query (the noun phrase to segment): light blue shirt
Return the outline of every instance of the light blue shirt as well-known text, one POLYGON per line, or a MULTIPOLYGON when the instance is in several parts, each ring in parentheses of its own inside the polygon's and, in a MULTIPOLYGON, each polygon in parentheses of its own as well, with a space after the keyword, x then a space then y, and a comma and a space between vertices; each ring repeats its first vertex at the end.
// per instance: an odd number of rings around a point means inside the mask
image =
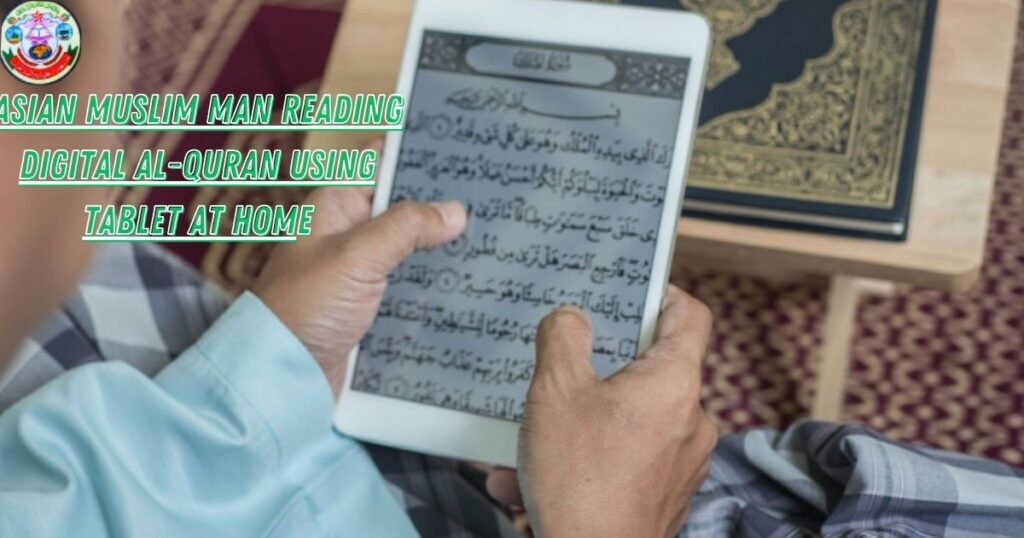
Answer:
POLYGON ((79 368, 55 380, 0 416, 0 537, 203 537, 323 536, 384 537, 415 536, 415 530, 361 445, 332 431, 333 397, 322 371, 301 343, 256 296, 248 294, 241 296, 200 341, 153 380, 122 364, 113 362, 79 368))

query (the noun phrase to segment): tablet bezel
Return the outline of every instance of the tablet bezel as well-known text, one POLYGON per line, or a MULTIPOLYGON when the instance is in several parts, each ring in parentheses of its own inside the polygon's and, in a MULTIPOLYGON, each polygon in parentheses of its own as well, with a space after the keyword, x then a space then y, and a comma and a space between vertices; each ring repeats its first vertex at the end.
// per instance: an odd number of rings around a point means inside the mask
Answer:
MULTIPOLYGON (((559 0, 418 0, 409 28, 397 92, 409 98, 412 94, 423 37, 426 30, 685 57, 691 60, 666 194, 666 205, 661 219, 650 284, 643 311, 639 345, 640 351, 650 346, 670 271, 687 172, 695 135, 710 42, 710 28, 703 17, 691 13, 645 8, 623 8, 619 6, 559 0)), ((358 354, 358 347, 350 353, 346 377, 334 418, 336 429, 356 439, 418 452, 513 467, 517 464, 518 423, 367 393, 350 389, 358 354)), ((382 214, 389 205, 403 132, 388 133, 379 171, 373 214, 382 214)))

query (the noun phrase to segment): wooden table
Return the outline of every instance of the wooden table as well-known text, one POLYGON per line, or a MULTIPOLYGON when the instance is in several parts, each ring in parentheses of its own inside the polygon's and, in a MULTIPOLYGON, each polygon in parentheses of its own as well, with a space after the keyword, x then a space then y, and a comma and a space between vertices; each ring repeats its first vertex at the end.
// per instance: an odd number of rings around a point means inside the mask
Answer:
MULTIPOLYGON (((989 209, 993 190, 1018 20, 1019 0, 940 0, 908 241, 904 243, 886 243, 786 231, 688 218, 680 219, 677 263, 725 268, 778 276, 826 276, 831 282, 816 400, 811 414, 820 419, 838 420, 858 300, 863 293, 887 293, 895 282, 953 291, 965 290, 977 280, 984 257, 989 209)), ((388 93, 394 91, 413 0, 349 0, 321 89, 324 93, 388 93)), ((322 133, 311 134, 306 146, 322 148, 357 147, 374 134, 322 133)))

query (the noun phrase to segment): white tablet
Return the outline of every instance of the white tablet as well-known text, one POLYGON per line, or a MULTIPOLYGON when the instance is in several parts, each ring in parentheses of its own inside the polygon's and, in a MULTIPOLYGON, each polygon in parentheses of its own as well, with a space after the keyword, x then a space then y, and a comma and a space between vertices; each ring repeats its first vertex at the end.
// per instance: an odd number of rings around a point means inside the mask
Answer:
POLYGON ((533 370, 536 328, 542 318, 564 303, 578 305, 590 315, 595 331, 594 367, 603 377, 614 373, 650 344, 667 282, 702 91, 710 29, 700 16, 678 12, 554 0, 419 0, 412 20, 397 92, 408 98, 405 131, 388 135, 373 211, 378 215, 398 200, 460 200, 469 208, 469 227, 462 238, 437 250, 416 253, 392 275, 377 319, 359 348, 352 354, 335 421, 338 430, 361 440, 420 452, 515 466, 518 427, 533 370))

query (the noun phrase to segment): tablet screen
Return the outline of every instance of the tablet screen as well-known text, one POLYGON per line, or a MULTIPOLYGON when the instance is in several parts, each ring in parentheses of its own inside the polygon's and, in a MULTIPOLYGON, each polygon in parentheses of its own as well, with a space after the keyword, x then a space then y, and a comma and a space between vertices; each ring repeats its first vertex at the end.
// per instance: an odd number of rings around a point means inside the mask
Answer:
POLYGON ((609 376, 635 357, 689 67, 688 59, 427 31, 423 40, 392 192, 392 202, 408 199, 423 201, 460 200, 471 215, 465 236, 435 251, 416 253, 392 275, 376 321, 360 346, 352 389, 512 421, 521 419, 534 363, 536 329, 542 318, 564 303, 580 306, 591 317, 595 333, 594 366, 600 375, 609 376))

